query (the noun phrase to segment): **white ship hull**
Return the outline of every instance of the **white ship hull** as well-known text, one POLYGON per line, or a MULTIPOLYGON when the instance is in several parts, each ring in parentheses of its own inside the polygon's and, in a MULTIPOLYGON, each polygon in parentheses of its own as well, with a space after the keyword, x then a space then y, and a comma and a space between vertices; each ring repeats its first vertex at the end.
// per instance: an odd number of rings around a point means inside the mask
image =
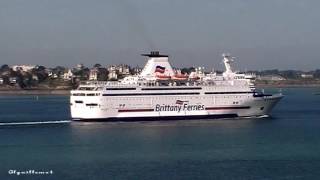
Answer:
POLYGON ((78 120, 156 120, 177 119, 200 118, 218 118, 241 117, 254 117, 268 115, 282 97, 282 95, 265 96, 259 97, 254 97, 253 94, 239 95, 236 94, 232 96, 217 95, 205 96, 207 95, 192 96, 164 96, 166 97, 157 96, 117 97, 115 98, 103 96, 96 96, 90 97, 86 96, 80 97, 79 96, 71 97, 71 115, 73 119, 78 120), (176 104, 178 100, 180 104, 176 104))

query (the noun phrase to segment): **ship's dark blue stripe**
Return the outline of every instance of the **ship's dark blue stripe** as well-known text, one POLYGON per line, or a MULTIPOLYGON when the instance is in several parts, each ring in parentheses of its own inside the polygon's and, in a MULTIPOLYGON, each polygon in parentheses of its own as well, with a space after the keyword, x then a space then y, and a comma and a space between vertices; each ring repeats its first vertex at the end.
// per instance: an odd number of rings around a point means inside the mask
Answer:
POLYGON ((240 117, 236 114, 217 114, 213 115, 202 115, 184 116, 166 116, 158 117, 160 116, 154 117, 122 117, 114 118, 116 117, 110 118, 92 119, 74 119, 77 121, 111 121, 109 122, 116 121, 158 121, 177 120, 183 120, 202 119, 216 119, 227 118, 231 118, 240 117))
POLYGON ((154 111, 154 109, 119 109, 118 112, 150 112, 154 111))
POLYGON ((136 90, 136 88, 106 88, 106 90, 136 90))
POLYGON ((200 90, 203 88, 199 87, 187 87, 183 88, 142 88, 142 90, 200 90))
POLYGON ((205 94, 252 94, 255 92, 249 91, 245 92, 205 92, 205 94))
POLYGON ((249 109, 252 107, 248 106, 230 106, 228 107, 207 107, 204 109, 209 110, 223 110, 238 109, 249 109))
POLYGON ((147 96, 162 95, 198 95, 201 93, 193 92, 188 92, 184 93, 137 93, 121 94, 103 94, 103 96, 147 96))

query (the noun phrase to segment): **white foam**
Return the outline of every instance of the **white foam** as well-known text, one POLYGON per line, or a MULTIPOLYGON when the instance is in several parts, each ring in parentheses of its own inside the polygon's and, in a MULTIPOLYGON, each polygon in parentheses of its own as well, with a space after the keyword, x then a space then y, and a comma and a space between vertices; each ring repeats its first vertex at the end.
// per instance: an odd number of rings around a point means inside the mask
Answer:
POLYGON ((267 118, 271 116, 268 115, 261 115, 263 116, 258 116, 258 118, 267 118))
POLYGON ((0 126, 4 126, 17 125, 31 125, 46 124, 58 124, 65 123, 69 123, 72 121, 70 120, 63 120, 59 121, 46 121, 30 122, 14 122, 4 123, 0 123, 0 126))
POLYGON ((267 118, 271 116, 267 115, 262 115, 260 116, 255 116, 241 117, 237 117, 241 119, 241 118, 246 119, 255 119, 259 118, 257 119, 263 118, 267 118))

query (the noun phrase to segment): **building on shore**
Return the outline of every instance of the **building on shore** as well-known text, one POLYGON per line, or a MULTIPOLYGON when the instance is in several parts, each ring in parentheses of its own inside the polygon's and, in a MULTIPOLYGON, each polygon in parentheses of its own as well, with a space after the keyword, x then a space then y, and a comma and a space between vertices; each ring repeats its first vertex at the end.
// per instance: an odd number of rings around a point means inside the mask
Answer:
POLYGON ((48 71, 48 77, 49 77, 53 79, 56 79, 60 76, 58 74, 50 69, 48 71))
POLYGON ((16 77, 10 77, 9 79, 9 83, 13 85, 18 83, 18 78, 16 77))
POLYGON ((13 71, 20 71, 25 72, 29 72, 33 69, 38 67, 35 65, 15 65, 11 67, 13 71))
POLYGON ((98 77, 100 73, 99 72, 99 68, 95 67, 91 69, 90 68, 89 79, 91 81, 97 81, 98 79, 98 77))
POLYGON ((83 64, 77 64, 76 67, 77 70, 83 70, 85 68, 83 64))
POLYGON ((63 79, 66 81, 69 81, 73 79, 73 75, 74 76, 72 71, 70 70, 72 69, 68 69, 67 71, 66 69, 63 75, 63 79))
POLYGON ((108 75, 108 79, 111 80, 117 80, 118 78, 117 71, 117 67, 114 65, 112 65, 108 67, 108 73, 109 71, 108 75))
POLYGON ((287 80, 285 78, 279 75, 260 75, 262 76, 257 76, 258 81, 259 80, 272 81, 280 81, 287 80))
POLYGON ((110 79, 115 80, 119 78, 123 78, 130 75, 131 74, 130 71, 130 66, 125 64, 121 64, 119 65, 112 65, 108 66, 107 71, 108 69, 109 74, 108 75, 108 79, 110 79))
POLYGON ((40 81, 39 80, 38 76, 36 74, 32 74, 32 80, 36 82, 40 81))
POLYGON ((121 64, 117 66, 116 67, 119 75, 126 76, 130 75, 130 67, 128 65, 124 64, 121 64))
POLYGON ((136 75, 140 74, 142 70, 142 68, 138 66, 137 65, 134 69, 133 67, 133 74, 136 75))
POLYGON ((310 79, 314 78, 313 74, 301 74, 301 77, 305 79, 310 79))

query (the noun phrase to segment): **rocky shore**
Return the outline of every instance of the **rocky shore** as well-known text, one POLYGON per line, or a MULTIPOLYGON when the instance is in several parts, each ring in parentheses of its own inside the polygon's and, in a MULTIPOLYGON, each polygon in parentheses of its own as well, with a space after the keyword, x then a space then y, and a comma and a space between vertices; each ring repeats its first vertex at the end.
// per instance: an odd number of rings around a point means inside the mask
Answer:
POLYGON ((32 88, 24 89, 14 86, 0 86, 0 95, 69 95, 70 93, 71 87, 59 88, 32 88))

